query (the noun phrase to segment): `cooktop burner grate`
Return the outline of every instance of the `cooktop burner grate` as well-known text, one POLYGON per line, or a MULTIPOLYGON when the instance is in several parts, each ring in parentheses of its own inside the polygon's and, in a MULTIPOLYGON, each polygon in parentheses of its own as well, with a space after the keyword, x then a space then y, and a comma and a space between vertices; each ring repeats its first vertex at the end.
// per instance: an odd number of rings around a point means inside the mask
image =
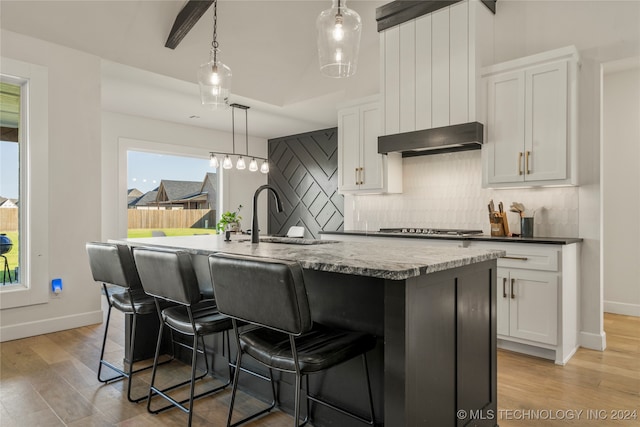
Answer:
POLYGON ((461 236, 466 235, 483 234, 482 230, 449 229, 425 228, 381 228, 378 232, 385 233, 417 234, 438 235, 454 235, 461 236))

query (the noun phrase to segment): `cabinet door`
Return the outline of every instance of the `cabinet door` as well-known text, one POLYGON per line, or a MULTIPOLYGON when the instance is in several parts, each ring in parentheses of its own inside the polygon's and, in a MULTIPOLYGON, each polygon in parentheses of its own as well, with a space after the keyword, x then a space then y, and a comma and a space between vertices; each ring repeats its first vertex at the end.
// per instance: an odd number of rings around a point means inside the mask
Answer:
POLYGON ((524 270, 510 270, 510 289, 511 293, 510 304, 510 336, 553 345, 557 345, 557 337, 558 277, 557 273, 539 272, 524 270))
POLYGON ((380 190, 384 188, 383 175, 383 162, 382 155, 378 153, 378 137, 380 134, 380 128, 381 116, 378 104, 368 104, 360 107, 360 137, 361 143, 360 148, 361 164, 361 168, 359 177, 361 190, 380 190))
POLYGON ((526 71, 525 152, 525 181, 559 180, 567 178, 567 120, 568 116, 567 93, 567 62, 563 61, 537 67, 526 71))
POLYGON ((506 183, 523 181, 524 151, 524 135, 525 85, 523 72, 513 72, 490 77, 485 80, 487 92, 487 178, 489 183, 506 183))
POLYGON ((509 276, 508 272, 504 272, 504 269, 498 269, 496 285, 497 311, 497 334, 507 336, 511 333, 509 327, 510 317, 509 313, 510 299, 509 276))
POLYGON ((359 108, 355 107, 338 111, 338 140, 339 166, 338 170, 339 174, 339 189, 342 191, 350 191, 358 189, 360 158, 360 115, 359 108))

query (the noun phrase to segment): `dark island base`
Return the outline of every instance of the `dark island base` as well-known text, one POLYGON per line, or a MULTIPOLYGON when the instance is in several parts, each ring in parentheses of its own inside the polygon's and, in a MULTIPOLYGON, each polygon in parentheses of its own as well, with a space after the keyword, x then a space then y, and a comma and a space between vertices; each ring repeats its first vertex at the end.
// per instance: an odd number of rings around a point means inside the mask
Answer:
MULTIPOLYGON (((446 426, 497 426, 496 331, 496 260, 480 263, 398 281, 309 270, 304 271, 314 321, 372 333, 379 337, 377 347, 367 354, 377 423, 391 427, 446 426)), ((312 391, 362 414, 367 414, 366 390, 361 359, 354 359, 327 372, 310 376, 310 387, 312 391)), ((363 424, 319 405, 312 405, 313 426, 361 427, 363 424)), ((293 414, 293 376, 275 372, 280 409, 293 414)), ((268 383, 243 373, 240 377, 241 389, 265 401, 271 398, 268 383)), ((226 360, 222 355, 222 339, 216 337, 206 341, 214 353, 214 369, 220 377, 227 378, 226 360)), ((242 363, 263 372, 267 372, 246 355, 242 363)), ((184 354, 184 359, 189 360, 190 355, 184 354)), ((148 334, 140 332, 139 337, 148 334)))

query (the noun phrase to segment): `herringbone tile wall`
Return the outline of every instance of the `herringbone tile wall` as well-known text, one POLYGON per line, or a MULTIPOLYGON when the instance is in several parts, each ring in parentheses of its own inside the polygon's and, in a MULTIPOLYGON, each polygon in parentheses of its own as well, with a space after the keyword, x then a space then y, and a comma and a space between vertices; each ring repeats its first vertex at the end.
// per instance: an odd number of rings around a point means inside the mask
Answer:
POLYGON ((296 135, 269 140, 269 156, 271 167, 269 175, 269 184, 275 187, 282 197, 284 214, 276 213, 274 200, 270 197, 269 208, 268 230, 269 234, 285 235, 290 226, 305 226, 305 238, 319 238, 319 231, 338 231, 343 229, 344 215, 344 197, 338 193, 338 170, 337 127, 296 135))

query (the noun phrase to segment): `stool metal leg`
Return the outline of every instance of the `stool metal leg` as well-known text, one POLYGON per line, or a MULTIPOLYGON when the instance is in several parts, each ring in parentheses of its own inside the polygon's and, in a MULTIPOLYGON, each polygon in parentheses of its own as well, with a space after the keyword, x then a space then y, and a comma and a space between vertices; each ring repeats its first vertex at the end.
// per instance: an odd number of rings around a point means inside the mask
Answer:
POLYGON ((232 393, 230 403, 227 423, 227 427, 236 427, 248 421, 271 411, 276 405, 277 401, 275 385, 271 368, 269 368, 269 379, 258 373, 241 367, 241 361, 243 353, 241 348, 237 323, 236 319, 232 319, 234 334, 236 338, 236 344, 237 352, 235 365, 232 365, 234 371, 232 389, 232 393), (269 381, 271 387, 273 399, 267 408, 261 410, 234 423, 232 423, 233 410, 238 386, 238 382, 240 371, 243 371, 259 378, 269 381))

